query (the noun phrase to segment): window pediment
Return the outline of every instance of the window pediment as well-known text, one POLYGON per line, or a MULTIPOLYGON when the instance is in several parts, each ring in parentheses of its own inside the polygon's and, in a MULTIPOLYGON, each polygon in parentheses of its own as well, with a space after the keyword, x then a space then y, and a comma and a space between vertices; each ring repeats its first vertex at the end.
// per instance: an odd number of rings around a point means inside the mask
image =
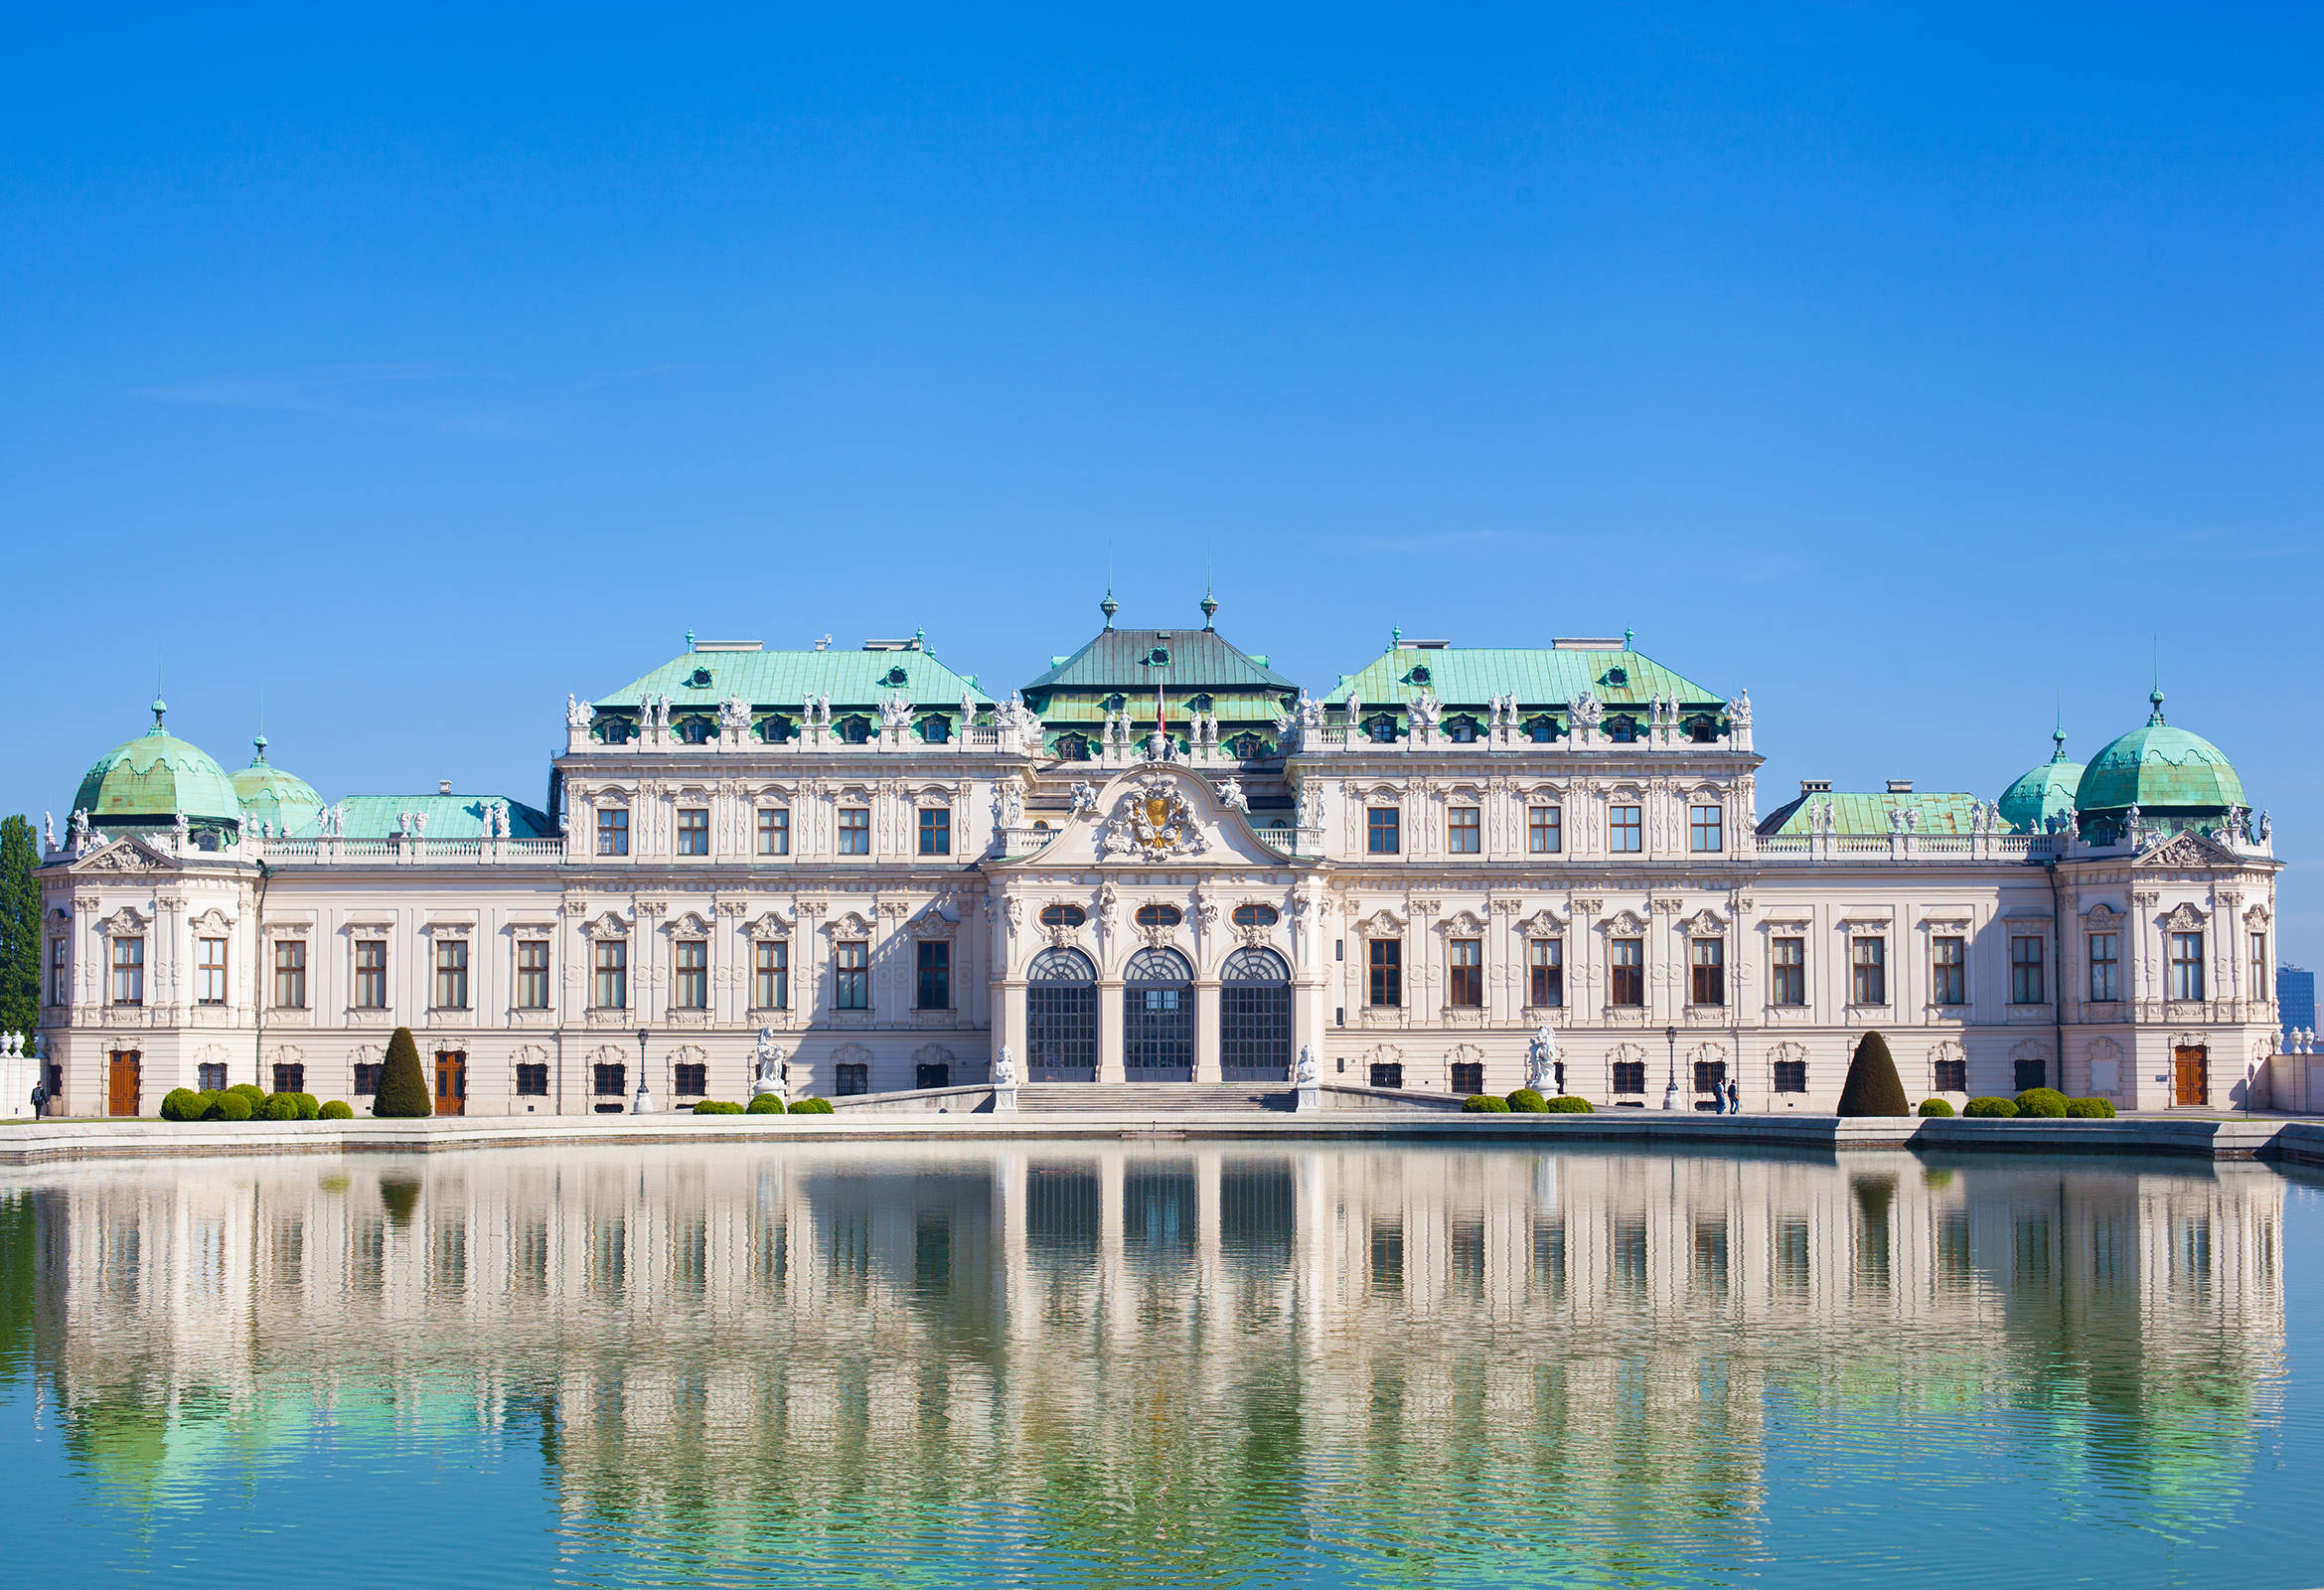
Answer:
POLYGON ((1550 907, 1545 906, 1519 921, 1518 926, 1528 937, 1546 937, 1555 936, 1570 925, 1570 917, 1561 917, 1550 907))
POLYGON ((1441 933, 1466 937, 1477 936, 1484 933, 1487 923, 1464 908, 1441 919, 1437 925, 1441 933))
POLYGON ((1381 909, 1358 921, 1355 925, 1359 936, 1367 938, 1382 938, 1399 937, 1404 933, 1408 924, 1407 920, 1386 909, 1381 909))
POLYGON ((581 930, 585 937, 593 940, 608 939, 624 939, 630 934, 631 924, 617 913, 609 911, 585 922, 581 930))
POLYGON ((697 913, 690 910, 671 920, 667 925, 667 931, 674 936, 697 937, 706 936, 710 931, 710 924, 697 913))
POLYGON ((135 906, 125 905, 99 921, 100 929, 108 936, 133 936, 143 933, 152 925, 153 917, 140 912, 135 906))
POLYGON ((1599 925, 1604 932, 1624 936, 1636 936, 1644 933, 1648 925, 1646 920, 1627 908, 1610 917, 1602 919, 1599 925))
POLYGON ((2162 919, 2166 927, 2184 931, 2200 929, 2205 923, 2205 914, 2191 902, 2182 902, 2162 919))
POLYGON ((867 939, 872 935, 873 924, 859 913, 849 911, 833 918, 825 924, 824 931, 834 939, 867 939))
POLYGON ((788 939, 792 934, 796 921, 796 916, 787 917, 774 910, 769 910, 743 924, 745 933, 752 941, 766 941, 788 939))
POLYGON ((192 919, 189 925, 199 933, 212 936, 224 935, 232 928, 235 919, 214 904, 192 919))

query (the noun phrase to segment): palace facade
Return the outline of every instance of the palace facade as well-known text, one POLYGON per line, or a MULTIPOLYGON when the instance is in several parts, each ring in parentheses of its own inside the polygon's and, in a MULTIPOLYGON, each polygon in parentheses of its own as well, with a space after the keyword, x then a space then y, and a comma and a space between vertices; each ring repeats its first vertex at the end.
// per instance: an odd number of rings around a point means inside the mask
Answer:
POLYGON ((1108 1085, 1279 1081, 1307 1049, 1330 1088, 1472 1093, 1520 1086, 1530 1034, 1553 1025, 1566 1088, 1606 1106, 1707 1106, 1732 1077, 1748 1110, 1831 1108, 1857 1038, 1880 1030, 1916 1099, 2058 1086, 2131 1108, 2240 1103, 2249 1067, 2274 1048, 2272 841, 2225 756, 2161 710, 2080 765, 2058 749, 2001 795, 1803 787, 1763 816, 1749 698, 1700 686, 1612 637, 1486 649, 1403 637, 1317 697, 1222 636, 1206 596, 1199 628, 1119 629, 1109 594, 1101 632, 1002 699, 913 638, 796 652, 709 640, 567 714, 542 804, 451 792, 325 799, 258 753, 235 773, 155 723, 92 766, 44 862, 44 1044, 57 1113, 154 1113, 167 1090, 249 1081, 364 1102, 394 1027, 413 1030, 447 1111, 575 1114, 747 1097, 757 1034, 772 1028, 798 1090, 833 1095, 980 1084, 1004 1045, 1025 1079, 1108 1085))

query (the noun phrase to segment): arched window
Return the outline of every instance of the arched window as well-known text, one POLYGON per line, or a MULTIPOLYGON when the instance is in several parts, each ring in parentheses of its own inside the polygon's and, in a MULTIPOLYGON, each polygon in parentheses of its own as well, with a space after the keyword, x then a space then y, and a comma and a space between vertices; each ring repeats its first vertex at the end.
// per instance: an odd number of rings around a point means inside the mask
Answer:
POLYGON ((933 744, 948 743, 950 736, 950 727, 948 719, 939 716, 931 716, 922 719, 919 725, 921 737, 925 743, 933 744))
POLYGON ((1237 759, 1246 761, 1262 759, 1270 753, 1267 743, 1254 733, 1244 732, 1226 742, 1226 747, 1237 759))
POLYGON ((1187 699, 1187 706, 1190 711, 1206 714, 1213 710, 1214 699, 1207 694, 1197 694, 1187 699))
POLYGON ((1447 727, 1450 739, 1456 743, 1474 743, 1478 736, 1479 724, 1473 716, 1462 716, 1448 720, 1447 727))
POLYGON ((1365 720, 1365 727, 1368 737, 1376 742, 1394 742, 1397 737, 1396 719, 1383 713, 1365 720))
POLYGON ((1696 743, 1713 743, 1718 738, 1716 721, 1709 715, 1699 715, 1687 721, 1687 728, 1690 741, 1696 743))
POLYGON ((1555 721, 1547 715, 1540 715, 1529 720, 1525 727, 1531 741, 1537 743, 1551 743, 1555 736, 1555 721))
POLYGON ((1191 967, 1174 950, 1147 948, 1132 957, 1125 972, 1124 1021, 1124 1061, 1126 1070, 1136 1080, 1191 1080, 1193 1060, 1193 998, 1191 967))
POLYGON ((780 715, 771 714, 760 720, 757 732, 762 741, 769 743, 784 743, 792 737, 794 729, 793 721, 780 715))
POLYGON ((1167 904, 1151 903, 1138 907, 1134 919, 1140 927, 1166 927, 1179 925, 1183 916, 1176 907, 1167 904))
MULTIPOLYGON (((1229 956, 1222 967, 1220 997, 1220 1049, 1223 1080, 1288 1080, 1293 1059, 1293 1019, 1289 969, 1280 956, 1264 948, 1246 947, 1229 956)), ((1245 906, 1241 910, 1267 910, 1272 919, 1272 908, 1245 906)))
POLYGON ((843 742, 851 744, 864 744, 870 740, 871 725, 868 718, 858 714, 839 720, 837 727, 843 742))
POLYGON ((713 727, 709 719, 698 716, 683 719, 679 726, 679 734, 682 742, 690 744, 706 744, 712 736, 713 727))
POLYGON ((1095 970, 1088 958, 1073 950, 1052 948, 1035 957, 1027 971, 1026 1007, 1027 1017, 1025 1071, 1031 1081, 1094 1081, 1097 1061, 1097 995, 1095 970))
POLYGON ((1089 759, 1089 741, 1077 732, 1059 735, 1055 743, 1055 754, 1060 761, 1085 761, 1089 759))
POLYGON ((605 744, 626 744, 631 738, 632 728, 631 720, 623 716, 599 715, 594 726, 597 737, 605 744))
POLYGON ((1275 925, 1279 919, 1279 914, 1274 906, 1254 903, 1236 906, 1231 914, 1231 920, 1236 926, 1251 927, 1275 925))
POLYGON ((1623 714, 1608 719, 1607 724, 1609 740, 1619 743, 1631 743, 1637 739, 1635 718, 1623 714))
POLYGON ((1058 903, 1043 907, 1038 918, 1041 925, 1049 927, 1077 927, 1085 923, 1086 917, 1081 907, 1070 904, 1058 903))

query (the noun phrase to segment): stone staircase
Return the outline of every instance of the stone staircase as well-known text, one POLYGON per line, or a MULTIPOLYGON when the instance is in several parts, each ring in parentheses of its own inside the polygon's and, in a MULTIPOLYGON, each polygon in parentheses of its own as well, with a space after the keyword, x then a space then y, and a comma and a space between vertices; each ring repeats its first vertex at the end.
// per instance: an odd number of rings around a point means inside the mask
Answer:
POLYGON ((1243 1083, 1220 1085, 1169 1084, 1026 1083, 1017 1088, 1018 1113, 1086 1113, 1150 1115, 1240 1112, 1267 1110, 1291 1111, 1294 1097, 1286 1083, 1243 1083))

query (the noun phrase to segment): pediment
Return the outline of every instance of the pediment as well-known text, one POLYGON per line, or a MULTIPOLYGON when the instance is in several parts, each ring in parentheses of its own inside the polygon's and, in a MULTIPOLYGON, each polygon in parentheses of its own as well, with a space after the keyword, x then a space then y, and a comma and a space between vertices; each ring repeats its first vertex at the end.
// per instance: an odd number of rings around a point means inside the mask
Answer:
POLYGON ((1228 806, 1217 788, 1188 766, 1152 762, 1117 773, 1085 799, 1077 796, 1072 812, 1049 819, 1059 824, 1058 836, 1021 864, 1026 871, 1085 871, 1095 866, 1131 870, 1148 867, 1219 866, 1283 867, 1286 856, 1259 839, 1246 811, 1228 806))
POLYGON ((85 854, 72 864, 70 870, 73 874, 137 874, 177 871, 180 863, 132 837, 123 837, 85 854))
POLYGON ((2190 831, 2181 833, 2137 857, 2133 865, 2140 870, 2183 870, 2241 866, 2242 859, 2230 850, 2200 833, 2190 831))

